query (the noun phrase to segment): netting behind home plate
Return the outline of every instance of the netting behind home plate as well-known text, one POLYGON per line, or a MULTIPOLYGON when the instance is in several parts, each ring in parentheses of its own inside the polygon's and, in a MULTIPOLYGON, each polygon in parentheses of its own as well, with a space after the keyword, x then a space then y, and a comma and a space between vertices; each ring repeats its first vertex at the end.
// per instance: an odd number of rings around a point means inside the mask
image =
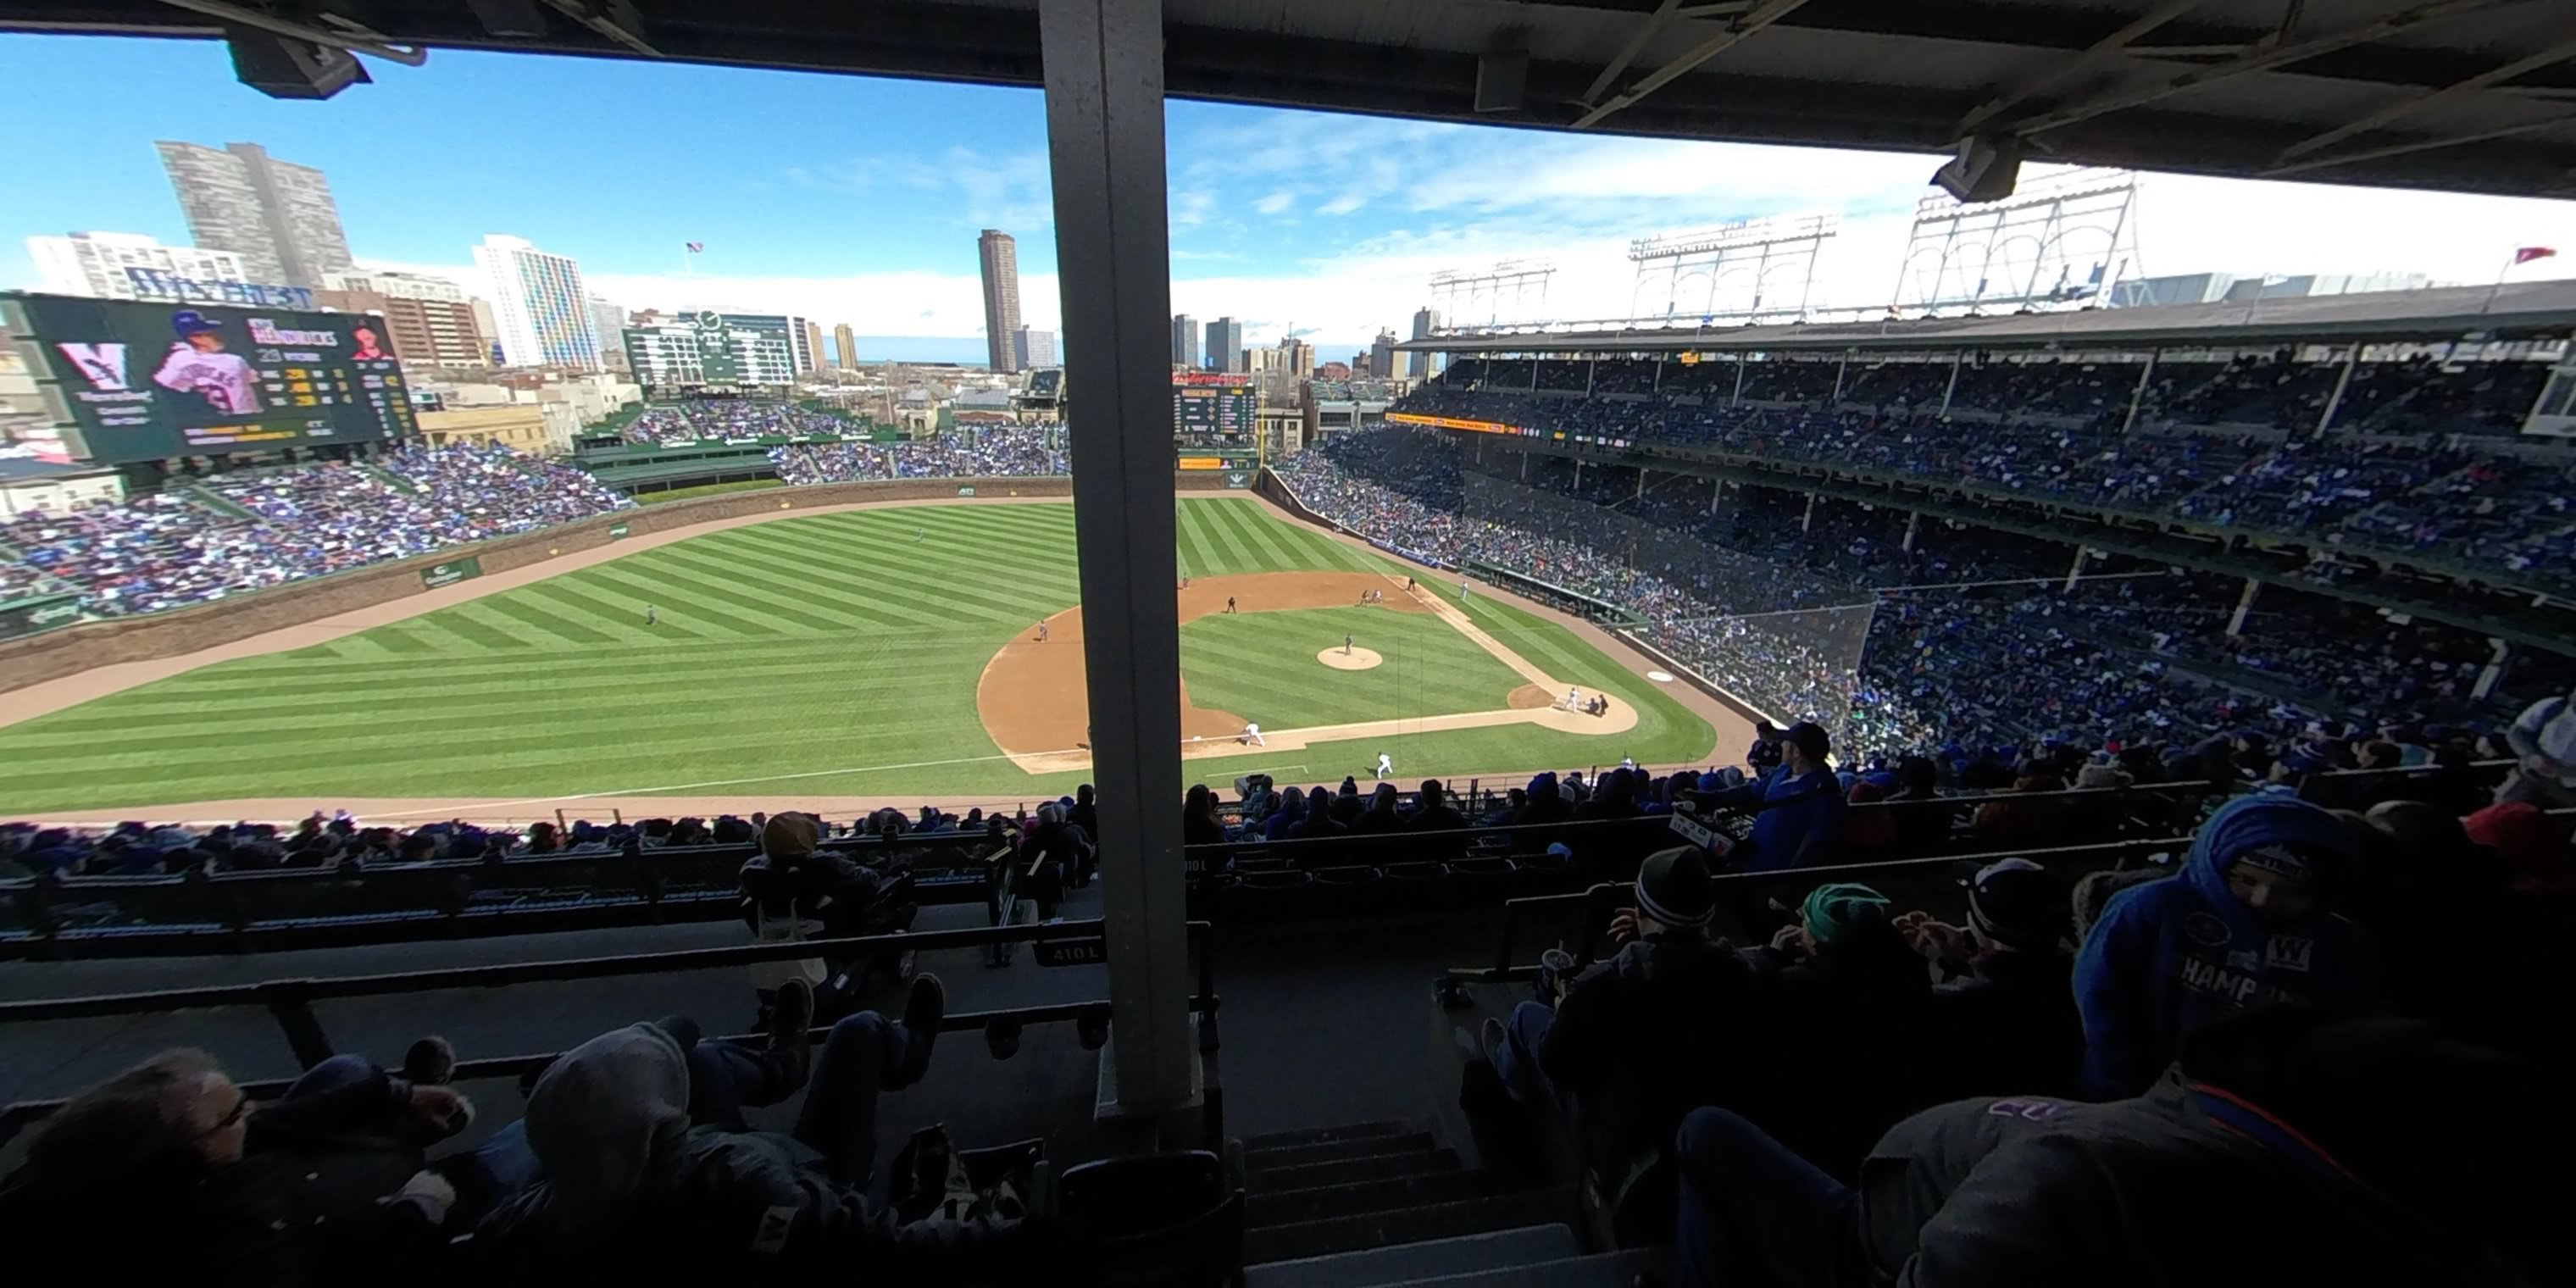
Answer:
POLYGON ((1774 721, 1814 720, 1839 738, 1849 728, 1851 705, 1876 599, 1869 592, 1823 580, 1796 567, 1721 548, 1700 533, 1668 525, 1693 516, 1661 509, 1633 492, 1635 474, 1620 469, 1615 476, 1627 486, 1586 501, 1471 470, 1463 480, 1462 528, 1480 559, 1615 606, 1630 618, 1622 627, 1774 721), (1657 513, 1660 523, 1639 516, 1638 509, 1657 513))

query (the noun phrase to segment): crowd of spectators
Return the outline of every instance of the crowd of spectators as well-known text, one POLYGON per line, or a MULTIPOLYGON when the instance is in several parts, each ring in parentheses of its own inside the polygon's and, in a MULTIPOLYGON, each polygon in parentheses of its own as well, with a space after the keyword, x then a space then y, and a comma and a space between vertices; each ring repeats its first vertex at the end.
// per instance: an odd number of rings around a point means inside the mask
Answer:
POLYGON ((928 438, 882 443, 853 442, 781 445, 769 452, 784 482, 799 484, 891 479, 1052 476, 1070 473, 1069 455, 1061 430, 1051 426, 1006 426, 940 432, 928 438))
POLYGON ((633 504, 580 471, 488 443, 396 447, 365 462, 316 462, 174 480, 161 492, 62 513, 32 512, 0 524, 0 546, 16 551, 8 576, 40 575, 78 591, 84 614, 118 616, 184 607, 251 590, 604 514, 633 504))
POLYGON ((684 446, 706 440, 747 440, 781 437, 825 437, 856 433, 859 427, 838 415, 775 402, 719 400, 695 400, 646 407, 621 430, 626 443, 645 445, 684 446))
POLYGON ((1734 402, 1734 364, 1665 365, 1621 361, 1596 364, 1592 398, 1544 383, 1531 390, 1527 364, 1462 364, 1407 396, 1400 409, 1612 440, 1680 442, 1728 453, 1890 472, 2344 546, 2449 558, 2576 587, 2576 452, 2503 443, 2495 432, 2518 425, 2547 375, 2542 363, 2368 363, 2334 400, 2343 368, 2281 353, 2216 364, 2160 364, 2140 392, 2135 366, 1994 360, 1953 369, 1946 363, 1892 361, 1844 370, 1841 398, 1829 400, 1828 363, 1747 364, 1744 403, 1734 402), (1614 367, 1620 389, 1661 380, 1654 398, 1600 396, 1614 367), (2338 411, 2328 434, 2313 432, 2329 400, 2338 411), (2133 397, 2141 404, 2137 422, 2122 433, 2133 397))
POLYGON ((1493 451, 1484 475, 1448 435, 1398 428, 1335 437, 1274 467, 1301 501, 1320 515, 1400 551, 1448 565, 1493 564, 1614 606, 1633 633, 1765 711, 1826 724, 1852 752, 1887 756, 2053 739, 2089 746, 2132 744, 2186 747, 2249 731, 2286 747, 2328 729, 2489 729, 2524 698, 2576 679, 2565 659, 2524 657, 2486 702, 2469 696, 2486 657, 2483 640, 2429 623, 2395 627, 2378 614, 2282 588, 2237 637, 2224 632, 2239 582, 2095 559, 2066 587, 2074 549, 1935 523, 1913 532, 1899 514, 1747 487, 1716 508, 1703 482, 1668 474, 1639 489, 1634 471, 1493 451))

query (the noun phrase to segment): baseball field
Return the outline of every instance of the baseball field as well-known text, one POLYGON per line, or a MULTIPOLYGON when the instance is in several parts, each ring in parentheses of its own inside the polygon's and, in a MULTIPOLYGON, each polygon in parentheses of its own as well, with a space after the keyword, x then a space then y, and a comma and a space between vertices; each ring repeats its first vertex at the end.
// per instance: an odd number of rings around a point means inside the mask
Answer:
MULTIPOLYGON (((843 510, 706 531, 303 647, 220 661, 0 727, 0 817, 85 811, 116 818, 185 803, 258 803, 269 809, 397 802, 529 817, 586 801, 872 798, 1004 801, 1069 790, 1089 769, 1072 507, 1067 503, 961 503, 843 510)), ((1404 778, 1703 758, 1716 742, 1711 724, 1565 626, 1296 523, 1247 496, 1179 501, 1185 755, 1194 781, 1268 770, 1284 781, 1336 781, 1389 755, 1404 778), (1579 689, 1584 710, 1565 710, 1566 689, 1579 689)))

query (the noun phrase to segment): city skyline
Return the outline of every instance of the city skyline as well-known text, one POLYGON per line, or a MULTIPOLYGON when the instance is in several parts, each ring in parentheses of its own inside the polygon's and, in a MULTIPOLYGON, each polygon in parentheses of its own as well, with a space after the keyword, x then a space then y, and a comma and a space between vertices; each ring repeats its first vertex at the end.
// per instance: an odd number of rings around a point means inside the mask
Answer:
MULTIPOLYGON (((484 294, 467 247, 497 229, 580 261, 588 290, 630 311, 730 300, 771 312, 847 320, 864 351, 894 357, 991 361, 996 346, 965 237, 987 227, 1013 234, 1021 325, 1059 330, 1042 96, 1032 91, 786 72, 453 51, 327 104, 271 101, 236 84, 218 43, 5 35, 0 70, 38 102, 88 102, 101 79, 149 79, 172 93, 106 97, 77 129, 24 133, 21 166, 56 181, 19 185, 0 217, 0 288, 40 283, 25 237, 132 232, 176 248, 192 242, 155 141, 251 141, 272 158, 324 174, 357 268, 442 274, 484 294), (533 97, 553 101, 692 101, 646 149, 576 132, 525 132, 510 106, 533 97), (888 120, 887 144, 823 146, 748 125, 826 109, 888 120), (720 184, 658 178, 672 155, 714 159, 720 184)), ((1843 230, 1817 266, 1817 304, 1862 306, 1892 293, 1906 225, 1938 157, 1587 136, 1174 101, 1167 120, 1173 312, 1239 318, 1246 347, 1270 347, 1292 332, 1330 353, 1354 352, 1429 303, 1431 273, 1542 253, 1561 265, 1548 313, 1560 318, 1630 316, 1628 239, 1780 212, 1836 210, 1843 230)), ((2418 273, 2444 282, 2488 282, 2512 246, 2564 241, 2576 203, 2152 175, 2141 182, 2138 274, 2418 273)))

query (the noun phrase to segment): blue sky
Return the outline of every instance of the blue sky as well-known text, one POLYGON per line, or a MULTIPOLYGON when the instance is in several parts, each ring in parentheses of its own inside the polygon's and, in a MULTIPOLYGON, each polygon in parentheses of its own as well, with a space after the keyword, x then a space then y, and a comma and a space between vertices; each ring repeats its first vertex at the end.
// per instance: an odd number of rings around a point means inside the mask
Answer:
MULTIPOLYGON (((359 260, 446 272, 474 285, 468 247, 485 232, 508 232, 578 259, 595 291, 628 307, 717 306, 798 311, 872 336, 861 357, 979 355, 975 233, 998 226, 1018 238, 1025 316, 1039 326, 1057 319, 1042 104, 1038 92, 671 64, 435 51, 422 69, 370 63, 375 82, 320 103, 274 101, 235 83, 222 46, 209 42, 0 35, 0 82, 36 114, 12 131, 15 184, 0 203, 0 285, 33 285, 22 238, 78 230, 139 232, 184 245, 188 235, 151 143, 251 141, 328 173, 359 260), (680 244, 693 239, 708 247, 684 277, 680 244)), ((1175 310, 1242 318, 1254 343, 1304 333, 1329 357, 1345 356, 1383 325, 1403 330, 1435 270, 1543 254, 1561 265, 1545 314, 1559 318, 1627 316, 1637 287, 1623 253, 1628 238, 1777 212, 1835 210, 1844 229, 1818 269, 1818 299, 1833 303, 1884 303, 1903 253, 1905 226, 1937 158, 1621 139, 1174 102, 1167 117, 1175 310)), ((2576 204, 2148 176, 2137 220, 2144 271, 2354 272, 2393 269, 2482 282, 2513 244, 2555 244, 2576 257, 2576 204)))

